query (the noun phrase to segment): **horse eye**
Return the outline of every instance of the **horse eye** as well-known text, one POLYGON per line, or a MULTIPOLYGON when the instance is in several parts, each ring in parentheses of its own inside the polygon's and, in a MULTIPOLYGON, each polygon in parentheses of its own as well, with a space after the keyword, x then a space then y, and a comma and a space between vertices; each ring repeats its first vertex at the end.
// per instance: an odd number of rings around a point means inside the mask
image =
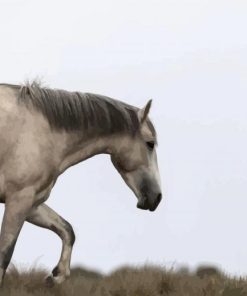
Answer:
POLYGON ((150 142, 146 142, 147 147, 151 150, 155 149, 154 148, 154 144, 155 145, 153 141, 148 141, 150 142))

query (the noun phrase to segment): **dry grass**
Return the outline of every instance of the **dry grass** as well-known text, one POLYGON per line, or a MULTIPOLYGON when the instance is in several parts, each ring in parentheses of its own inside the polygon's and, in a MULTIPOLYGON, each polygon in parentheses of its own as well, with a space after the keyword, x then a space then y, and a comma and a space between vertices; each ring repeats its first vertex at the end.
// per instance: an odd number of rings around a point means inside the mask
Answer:
POLYGON ((247 279, 235 278, 230 278, 213 268, 199 268, 196 273, 192 274, 186 268, 179 271, 167 270, 157 267, 152 267, 132 268, 126 267, 117 270, 110 274, 104 276, 96 272, 92 272, 81 268, 77 268, 73 269, 70 279, 59 286, 51 288, 44 286, 43 282, 46 272, 33 269, 26 271, 19 272, 17 269, 13 268, 6 275, 4 287, 0 290, 0 295, 21 296, 86 296, 90 295, 95 296, 164 296, 241 296, 247 295, 247 279))

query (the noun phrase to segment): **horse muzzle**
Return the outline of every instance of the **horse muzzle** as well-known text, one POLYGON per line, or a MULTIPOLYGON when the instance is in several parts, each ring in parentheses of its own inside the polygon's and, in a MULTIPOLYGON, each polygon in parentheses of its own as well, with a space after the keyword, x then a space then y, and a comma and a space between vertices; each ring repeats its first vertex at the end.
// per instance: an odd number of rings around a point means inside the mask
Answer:
POLYGON ((151 203, 147 197, 142 197, 138 199, 137 208, 144 210, 155 211, 155 210, 158 206, 162 199, 162 195, 160 192, 151 203))

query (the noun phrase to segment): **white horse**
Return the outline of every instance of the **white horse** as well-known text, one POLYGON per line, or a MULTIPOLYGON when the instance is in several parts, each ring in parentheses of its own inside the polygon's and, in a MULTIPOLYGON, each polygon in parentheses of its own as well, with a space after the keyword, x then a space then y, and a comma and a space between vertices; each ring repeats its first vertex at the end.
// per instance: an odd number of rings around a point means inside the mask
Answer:
POLYGON ((162 199, 155 147, 156 145, 156 135, 154 127, 148 117, 151 101, 142 109, 137 108, 107 97, 95 94, 72 92, 43 88, 34 82, 23 86, 2 84, 0 86, 0 202, 5 203, 5 207, 0 236, 0 283, 2 283, 6 269, 11 259, 18 236, 25 221, 53 231, 62 239, 62 250, 59 262, 47 279, 49 283, 61 283, 69 276, 72 247, 75 240, 75 236, 71 225, 44 203, 48 198, 58 176, 68 168, 88 158, 101 153, 110 154, 113 164, 129 187, 133 190, 138 200, 137 208, 154 211, 162 199))

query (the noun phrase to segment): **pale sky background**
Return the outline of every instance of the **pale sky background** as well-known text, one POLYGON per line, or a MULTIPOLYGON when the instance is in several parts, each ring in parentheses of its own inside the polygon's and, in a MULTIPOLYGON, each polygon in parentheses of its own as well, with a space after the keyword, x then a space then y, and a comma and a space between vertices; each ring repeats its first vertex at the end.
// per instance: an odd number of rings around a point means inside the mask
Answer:
MULTIPOLYGON (((110 96, 140 107, 150 98, 154 98, 151 116, 157 130, 159 143, 158 154, 164 199, 155 213, 137 210, 136 199, 115 170, 107 156, 97 156, 66 171, 57 182, 47 203, 73 225, 77 236, 72 259, 72 265, 81 265, 107 272, 123 264, 137 265, 147 263, 175 266, 186 264, 193 268, 202 263, 215 264, 229 273, 247 275, 247 66, 247 1, 209 0, 115 1, 111 0, 97 1, 0 0, 0 82, 21 83, 28 78, 41 77, 48 86, 72 90, 89 91, 110 96)), ((18 265, 30 266, 35 263, 50 268, 56 266, 60 253, 61 243, 58 237, 51 232, 26 223, 19 238, 12 261, 18 265)), ((1 205, 1 218, 4 209, 1 205)))

